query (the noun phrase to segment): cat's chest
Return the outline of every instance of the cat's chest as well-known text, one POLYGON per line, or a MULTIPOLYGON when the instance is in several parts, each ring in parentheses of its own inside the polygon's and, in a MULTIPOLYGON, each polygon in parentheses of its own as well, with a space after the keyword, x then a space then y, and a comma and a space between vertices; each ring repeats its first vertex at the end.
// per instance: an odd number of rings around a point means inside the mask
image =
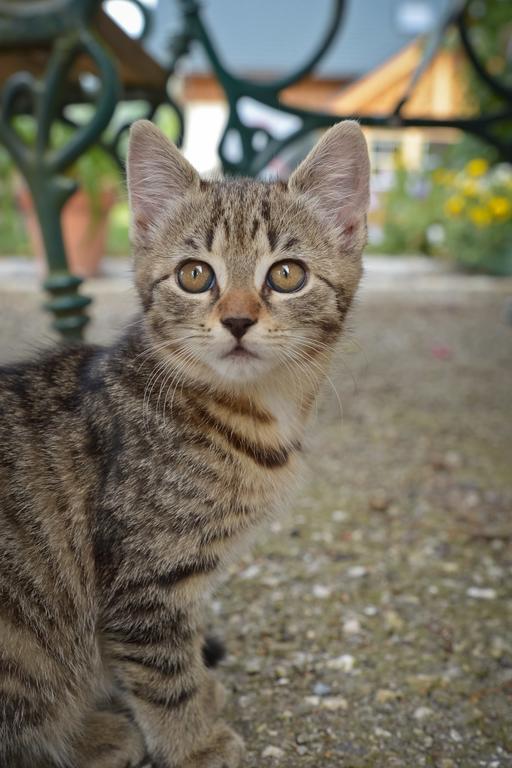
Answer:
POLYGON ((259 423, 247 418, 228 421, 225 415, 211 411, 201 419, 191 419, 168 433, 160 443, 155 443, 151 457, 146 458, 140 477, 147 490, 147 501, 160 521, 168 524, 170 530, 179 532, 182 537, 189 534, 198 539, 228 538, 259 524, 285 504, 294 488, 300 467, 301 444, 298 435, 286 434, 277 420, 259 423))

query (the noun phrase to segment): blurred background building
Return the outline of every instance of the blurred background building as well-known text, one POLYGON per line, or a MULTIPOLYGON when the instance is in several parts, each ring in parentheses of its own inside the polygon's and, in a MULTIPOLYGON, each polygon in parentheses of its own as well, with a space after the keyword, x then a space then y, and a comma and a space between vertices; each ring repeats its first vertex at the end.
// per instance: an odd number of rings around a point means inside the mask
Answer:
MULTIPOLYGON (((342 116, 389 117, 404 94, 409 95, 400 117, 420 117, 428 121, 490 114, 503 107, 470 68, 455 29, 450 29, 418 77, 418 70, 436 32, 454 9, 464 6, 473 46, 488 72, 499 82, 504 93, 512 93, 512 6, 509 0, 389 0, 346 0, 343 16, 329 48, 309 74, 280 93, 281 104, 326 115, 334 122, 342 116)), ((475 140, 451 127, 402 127, 387 120, 387 126, 364 126, 372 163, 372 208, 370 218, 370 250, 387 254, 422 254, 443 258, 465 269, 503 274, 512 272, 512 185, 510 168, 493 146, 475 140)), ((204 174, 220 170, 219 145, 231 112, 226 93, 202 45, 194 41, 169 74, 186 7, 177 0, 140 0, 149 13, 150 23, 141 39, 145 16, 130 0, 105 0, 95 27, 113 55, 122 80, 134 90, 148 85, 164 93, 166 88, 182 109, 185 129, 183 147, 185 155, 204 174)), ((208 34, 231 74, 264 84, 298 70, 322 40, 335 7, 334 0, 261 0, 252 3, 235 0, 205 0, 199 11, 208 34)), ((79 231, 85 253, 91 253, 93 241, 100 254, 92 266, 72 266, 77 273, 87 275, 101 268, 101 251, 125 256, 128 252, 128 213, 121 174, 104 152, 92 147, 68 172, 77 179, 96 212, 91 226, 82 206, 80 224, 69 215, 71 201, 65 206, 63 219, 66 243, 79 231), (105 216, 98 219, 99 201, 105 202, 105 216)), ((44 271, 44 255, 30 199, 8 154, 0 147, 1 200, 0 215, 0 248, 5 255, 39 253, 39 266, 44 271)), ((268 106, 246 94, 235 105, 241 121, 255 131, 251 139, 264 149, 269 136, 282 140, 301 128, 301 117, 268 106)), ((312 146, 318 135, 306 131, 260 169, 261 175, 286 177, 312 146)), ((43 73, 50 50, 30 51, 0 49, 0 88, 12 72, 25 67, 38 74, 43 73)), ((107 138, 145 112, 135 97, 119 105, 105 133, 107 138)), ((163 105, 154 116, 168 136, 178 139, 181 130, 175 111, 163 105)), ((236 166, 241 156, 240 135, 229 131, 224 138, 223 158, 236 166)), ((66 138, 65 126, 55 125, 51 133, 57 144, 66 138)), ((511 120, 499 127, 502 136, 511 135, 511 120)), ((87 73, 80 81, 94 89, 94 77, 87 73)), ((83 107, 71 107, 70 115, 81 118, 83 107)))

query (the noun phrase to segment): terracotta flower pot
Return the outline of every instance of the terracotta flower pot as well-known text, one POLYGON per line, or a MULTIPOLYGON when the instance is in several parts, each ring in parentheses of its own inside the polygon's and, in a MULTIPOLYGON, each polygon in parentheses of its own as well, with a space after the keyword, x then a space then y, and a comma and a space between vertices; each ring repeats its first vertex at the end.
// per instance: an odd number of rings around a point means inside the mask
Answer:
MULTIPOLYGON (((98 274, 101 260, 105 252, 108 222, 110 211, 116 200, 115 189, 105 189, 100 194, 99 204, 93 207, 89 198, 80 188, 69 199, 63 208, 61 220, 69 268, 73 274, 82 277, 90 277, 98 274)), ((18 202, 24 217, 27 230, 40 275, 44 276, 48 271, 44 247, 38 221, 29 190, 23 187, 18 193, 18 202)))

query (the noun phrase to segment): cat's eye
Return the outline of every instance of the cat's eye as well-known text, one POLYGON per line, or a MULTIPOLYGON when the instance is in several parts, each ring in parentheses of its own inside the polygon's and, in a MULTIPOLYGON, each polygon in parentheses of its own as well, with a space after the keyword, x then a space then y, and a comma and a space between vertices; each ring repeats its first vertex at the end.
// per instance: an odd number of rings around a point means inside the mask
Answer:
POLYGON ((180 266, 177 273, 177 279, 181 288, 187 292, 192 293, 198 293, 205 292, 214 286, 215 278, 215 274, 211 266, 205 262, 197 260, 189 260, 180 266))
POLYGON ((298 291, 304 286, 307 278, 307 273, 305 268, 300 262, 292 260, 283 260, 274 264, 270 269, 267 275, 266 281, 270 288, 278 292, 286 293, 298 291))

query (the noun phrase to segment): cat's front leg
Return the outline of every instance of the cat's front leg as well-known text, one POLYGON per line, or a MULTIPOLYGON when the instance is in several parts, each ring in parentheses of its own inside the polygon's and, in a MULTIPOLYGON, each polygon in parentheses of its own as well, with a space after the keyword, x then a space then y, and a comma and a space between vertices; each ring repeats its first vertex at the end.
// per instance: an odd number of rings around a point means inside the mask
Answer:
POLYGON ((109 643, 111 661, 126 693, 126 699, 145 738, 148 751, 157 766, 164 768, 238 768, 243 754, 243 741, 218 717, 224 701, 223 689, 212 672, 205 667, 202 651, 203 636, 181 610, 172 618, 166 617, 165 623, 154 618, 123 632, 116 632, 115 642, 109 643))

